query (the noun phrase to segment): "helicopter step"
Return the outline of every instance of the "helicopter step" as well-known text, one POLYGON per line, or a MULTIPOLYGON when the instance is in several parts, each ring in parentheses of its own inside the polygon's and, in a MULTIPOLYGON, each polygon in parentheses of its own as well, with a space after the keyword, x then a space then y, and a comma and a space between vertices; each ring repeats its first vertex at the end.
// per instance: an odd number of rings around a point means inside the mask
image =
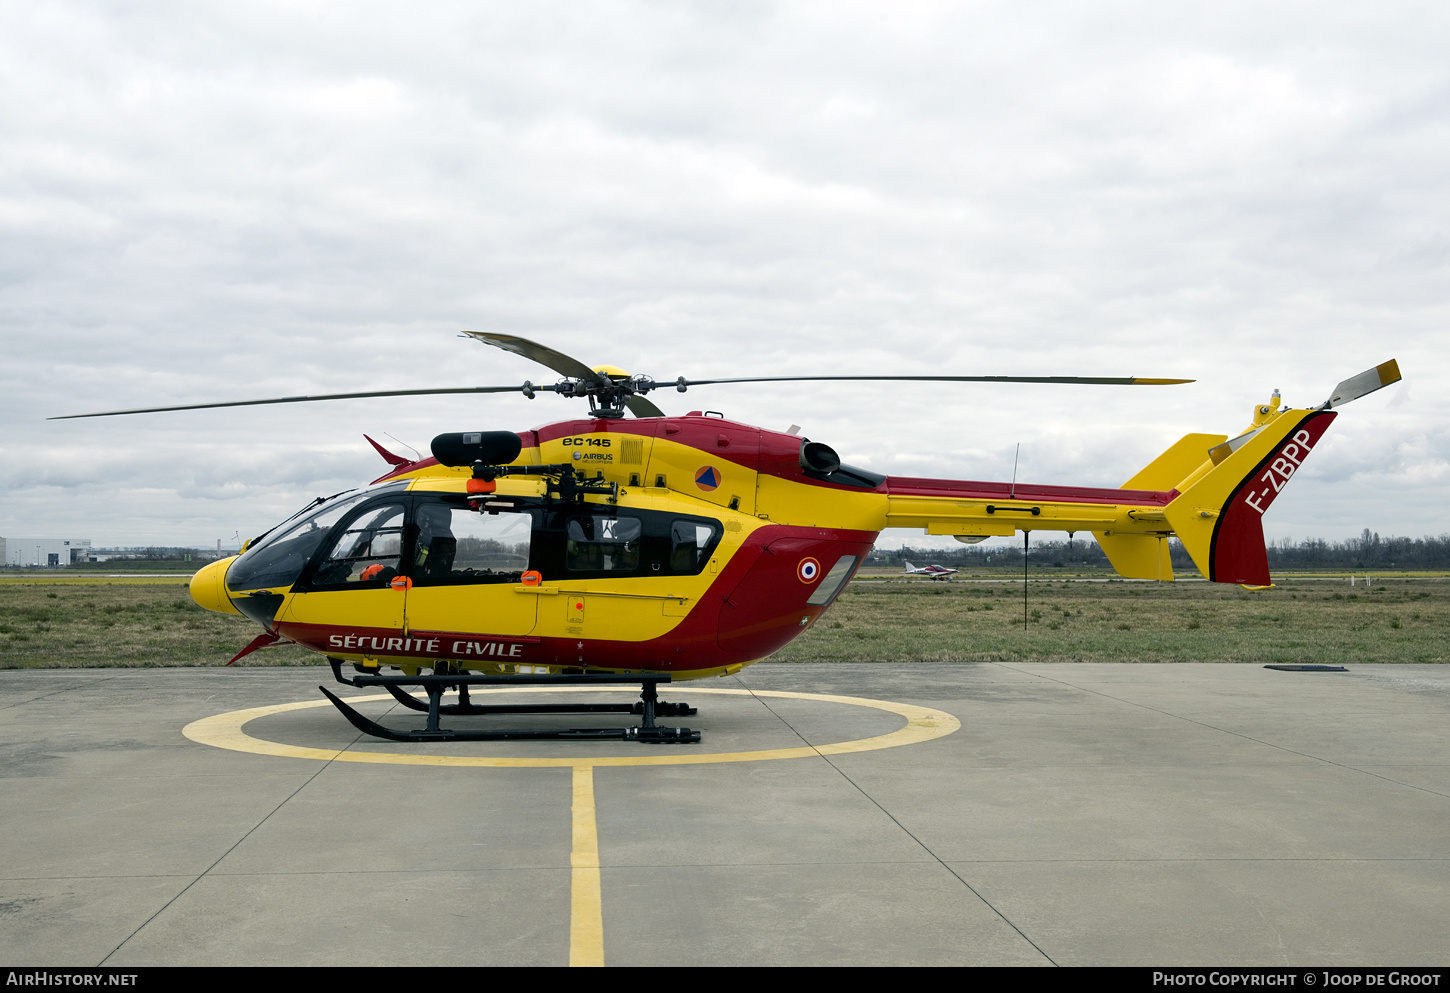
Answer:
POLYGON ((428 713, 426 728, 401 732, 383 726, 363 716, 324 687, 318 687, 358 731, 392 741, 580 740, 620 740, 650 743, 699 743, 700 733, 687 728, 657 726, 656 716, 683 716, 698 712, 684 704, 658 701, 656 684, 670 681, 669 675, 469 675, 442 673, 393 676, 364 674, 349 678, 342 674, 341 661, 329 658, 336 680, 356 687, 381 686, 407 708, 428 713), (622 684, 641 684, 641 700, 632 704, 523 704, 473 705, 468 698, 469 685, 545 686, 562 684, 612 686, 622 684), (640 726, 604 728, 475 730, 455 730, 440 728, 440 716, 543 714, 610 713, 642 715, 640 726), (459 690, 460 704, 442 705, 441 695, 450 688, 459 690), (404 688, 417 685, 429 695, 426 704, 404 688))

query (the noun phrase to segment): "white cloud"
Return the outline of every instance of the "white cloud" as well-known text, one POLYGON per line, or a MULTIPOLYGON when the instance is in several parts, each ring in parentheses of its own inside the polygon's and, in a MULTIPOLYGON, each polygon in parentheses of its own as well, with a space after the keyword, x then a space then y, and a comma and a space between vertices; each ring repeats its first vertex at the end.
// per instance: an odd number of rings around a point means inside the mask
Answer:
POLYGON ((1274 386, 1293 404, 1317 403, 1339 379, 1396 355, 1408 383, 1352 406, 1267 522, 1272 534, 1440 533, 1444 519, 1445 420, 1430 400, 1444 393, 1450 133, 1444 118, 1446 17, 1408 5, 1123 4, 874 4, 176 5, 133 10, 86 3, 15 4, 0 12, 0 418, 0 532, 93 529, 98 540, 213 541, 219 527, 257 531, 317 493, 375 477, 379 462, 358 435, 390 431, 423 448, 433 433, 466 425, 526 427, 572 413, 556 398, 418 399, 46 424, 45 414, 218 398, 540 380, 542 370, 451 336, 464 327, 510 331, 659 377, 867 371, 1197 376, 1194 387, 1127 391, 1006 387, 723 387, 660 400, 672 412, 706 406, 770 427, 796 422, 861 463, 904 474, 1006 477, 1019 440, 1024 480, 1116 485, 1187 430, 1235 432, 1274 386))

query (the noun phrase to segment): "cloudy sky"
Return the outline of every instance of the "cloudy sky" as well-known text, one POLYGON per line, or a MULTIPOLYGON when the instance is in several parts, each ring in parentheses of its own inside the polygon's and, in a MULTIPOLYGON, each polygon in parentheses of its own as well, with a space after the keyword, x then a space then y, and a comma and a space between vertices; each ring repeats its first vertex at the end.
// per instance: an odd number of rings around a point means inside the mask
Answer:
POLYGON ((1394 356, 1407 380, 1350 406, 1265 522, 1271 538, 1445 533, 1450 436, 1443 411, 1450 312, 1450 9, 1423 3, 685 3, 10 3, 0 13, 0 534, 88 537, 98 544, 208 543, 258 533, 311 498, 373 479, 384 466, 360 435, 423 449, 438 431, 531 427, 577 413, 557 396, 407 398, 46 423, 48 415, 208 400, 552 379, 546 370, 455 336, 462 328, 509 332, 658 378, 838 373, 1192 376, 1195 385, 1169 388, 818 385, 709 388, 654 396, 670 414, 701 407, 776 429, 796 423, 854 463, 895 474, 1007 479, 1020 442, 1022 481, 1117 486, 1185 431, 1236 433, 1276 386, 1292 406, 1318 404, 1339 380, 1394 356))

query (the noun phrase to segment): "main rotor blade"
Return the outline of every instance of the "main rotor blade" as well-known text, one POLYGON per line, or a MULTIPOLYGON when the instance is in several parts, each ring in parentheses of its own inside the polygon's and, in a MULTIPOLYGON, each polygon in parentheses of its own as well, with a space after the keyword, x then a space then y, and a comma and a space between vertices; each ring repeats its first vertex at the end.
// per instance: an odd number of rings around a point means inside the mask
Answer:
POLYGON ((610 381, 608 377, 595 371, 580 361, 548 347, 518 336, 480 331, 464 331, 462 334, 541 364, 565 376, 608 385, 610 381))
MULTIPOLYGON (((342 399, 474 393, 482 394, 520 392, 523 386, 499 386, 495 387, 471 387, 378 391, 276 398, 130 409, 50 417, 46 420, 72 419, 159 412, 320 401, 342 399)), ((549 386, 539 387, 534 390, 550 390, 549 386)))
MULTIPOLYGON (((1171 385, 1191 383, 1197 381, 1192 379, 1131 377, 1002 376, 930 376, 868 375, 864 376, 811 376, 761 377, 689 380, 683 377, 675 382, 688 386, 734 383, 778 382, 839 381, 969 382, 1090 385, 1171 385)), ((668 381, 663 381, 661 385, 668 386, 668 381)))
POLYGON ((662 417, 667 416, 664 412, 650 401, 639 395, 634 395, 629 397, 626 403, 627 408, 638 418, 655 417, 662 417))
POLYGON ((1328 400, 1320 408, 1329 409, 1340 406, 1399 381, 1402 377, 1396 360, 1392 359, 1338 384, 1328 400))

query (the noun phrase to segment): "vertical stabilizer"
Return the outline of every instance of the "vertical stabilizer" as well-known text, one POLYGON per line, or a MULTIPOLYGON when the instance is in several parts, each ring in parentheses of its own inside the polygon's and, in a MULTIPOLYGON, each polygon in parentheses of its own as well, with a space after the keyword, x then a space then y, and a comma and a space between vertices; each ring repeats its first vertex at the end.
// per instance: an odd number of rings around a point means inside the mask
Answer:
POLYGON ((1212 581, 1259 586, 1271 584, 1262 526, 1262 516, 1315 447, 1337 414, 1329 411, 1284 410, 1243 437, 1213 449, 1213 467, 1195 479, 1163 512, 1200 571, 1212 581))
POLYGON ((1123 489, 1168 491, 1174 489, 1208 460, 1208 451, 1228 440, 1224 434, 1187 434, 1122 485, 1123 489))

